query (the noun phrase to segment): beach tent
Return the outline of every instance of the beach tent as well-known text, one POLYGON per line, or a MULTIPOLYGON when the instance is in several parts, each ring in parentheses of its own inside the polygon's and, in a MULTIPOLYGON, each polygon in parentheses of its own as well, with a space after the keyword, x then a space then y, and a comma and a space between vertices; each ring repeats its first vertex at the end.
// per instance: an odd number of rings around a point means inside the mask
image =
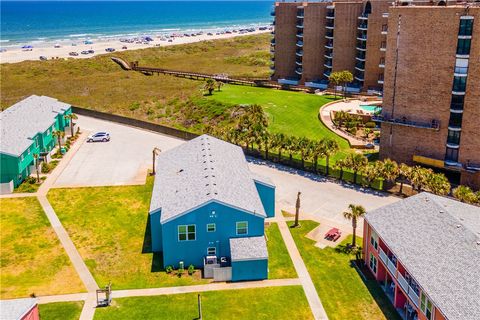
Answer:
POLYGON ((34 47, 30 45, 25 45, 21 47, 23 48, 21 49, 30 49, 34 47))

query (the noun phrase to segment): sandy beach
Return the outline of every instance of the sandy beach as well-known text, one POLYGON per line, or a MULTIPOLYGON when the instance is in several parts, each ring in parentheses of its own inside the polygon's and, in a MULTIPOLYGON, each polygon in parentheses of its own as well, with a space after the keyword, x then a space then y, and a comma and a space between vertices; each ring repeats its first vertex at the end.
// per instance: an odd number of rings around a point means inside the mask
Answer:
POLYGON ((257 29, 254 31, 241 34, 237 32, 208 35, 206 32, 200 35, 186 36, 182 36, 178 35, 167 38, 163 37, 153 37, 153 41, 137 43, 129 43, 121 42, 120 39, 94 40, 92 44, 84 44, 84 42, 77 42, 75 46, 71 44, 60 45, 57 49, 54 45, 42 47, 34 47, 28 51, 20 48, 10 49, 0 53, 0 63, 13 63, 31 60, 40 60, 41 55, 48 60, 55 59, 75 58, 73 59, 89 58, 93 56, 108 53, 105 49, 112 48, 116 51, 136 50, 141 49, 191 43, 208 40, 225 39, 235 37, 271 32, 271 30, 261 30, 257 29), (87 51, 92 49, 95 53, 81 54, 82 51, 87 51), (79 56, 71 56, 69 52, 76 52, 79 56), (128 49, 123 49, 125 47, 128 49))

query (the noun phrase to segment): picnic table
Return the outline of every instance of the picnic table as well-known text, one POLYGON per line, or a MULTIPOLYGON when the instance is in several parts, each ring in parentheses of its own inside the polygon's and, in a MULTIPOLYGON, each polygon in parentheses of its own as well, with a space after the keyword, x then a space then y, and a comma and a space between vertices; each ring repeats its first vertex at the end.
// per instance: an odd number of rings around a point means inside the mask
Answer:
POLYGON ((341 231, 337 228, 331 228, 325 235, 325 239, 334 241, 338 240, 341 236, 341 231))

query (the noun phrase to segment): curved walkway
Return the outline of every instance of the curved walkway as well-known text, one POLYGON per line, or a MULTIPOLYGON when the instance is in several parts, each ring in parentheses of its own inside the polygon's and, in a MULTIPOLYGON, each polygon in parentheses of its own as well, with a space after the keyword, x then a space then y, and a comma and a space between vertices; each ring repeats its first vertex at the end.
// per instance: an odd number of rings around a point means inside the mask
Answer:
MULTIPOLYGON (((332 131, 336 134, 347 140, 352 148, 364 148, 368 142, 360 139, 355 138, 336 128, 332 120, 330 115, 332 111, 355 111, 362 110, 361 112, 364 112, 359 106, 367 103, 360 100, 348 100, 346 101, 340 100, 332 102, 328 103, 322 106, 319 111, 319 117, 324 124, 332 131)), ((374 104, 378 102, 370 102, 370 104, 374 104)), ((363 113, 364 115, 369 113, 363 113)))

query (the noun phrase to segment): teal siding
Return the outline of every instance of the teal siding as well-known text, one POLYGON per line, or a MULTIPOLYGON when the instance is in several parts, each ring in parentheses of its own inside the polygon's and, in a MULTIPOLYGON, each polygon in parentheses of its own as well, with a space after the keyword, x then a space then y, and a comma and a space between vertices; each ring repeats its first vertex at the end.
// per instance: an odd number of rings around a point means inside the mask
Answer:
POLYGON ((255 185, 256 187, 262 203, 267 216, 268 217, 274 217, 275 215, 275 188, 259 182, 255 180, 255 185))
POLYGON ((258 280, 268 279, 268 259, 263 259, 261 260, 254 260, 238 261, 232 262, 232 281, 258 280))
POLYGON ((152 251, 155 252, 160 252, 163 250, 162 245, 162 228, 160 222, 161 213, 162 212, 158 211, 151 214, 150 215, 150 224, 152 251))
POLYGON ((177 268, 179 261, 184 261, 185 266, 192 264, 198 268, 203 267, 203 259, 207 254, 207 247, 216 247, 216 257, 226 257, 230 258, 230 238, 252 236, 264 236, 264 218, 231 208, 220 203, 212 202, 201 207, 189 213, 162 224, 162 233, 152 229, 152 243, 154 237, 161 237, 163 244, 163 256, 164 266, 173 265, 177 268), (178 241, 178 225, 191 225, 196 225, 196 240, 188 241, 178 241), (248 235, 236 235, 236 222, 248 221, 248 235), (207 232, 207 223, 216 223, 216 232, 207 232))

